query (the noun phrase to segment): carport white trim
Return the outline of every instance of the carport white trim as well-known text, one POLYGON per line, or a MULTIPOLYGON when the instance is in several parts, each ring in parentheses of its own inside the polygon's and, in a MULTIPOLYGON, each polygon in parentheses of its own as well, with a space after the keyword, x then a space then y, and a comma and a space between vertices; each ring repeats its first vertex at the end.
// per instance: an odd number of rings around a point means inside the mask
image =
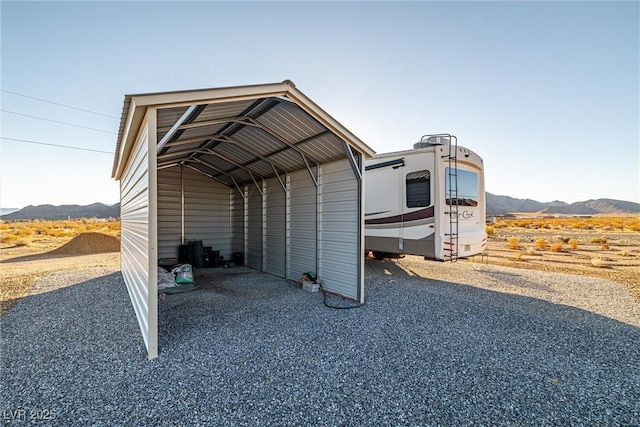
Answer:
MULTIPOLYGON (((148 354, 149 359, 157 357, 158 351, 158 337, 157 272, 158 249, 157 246, 158 241, 157 232, 157 173, 149 173, 149 250, 149 281, 148 286, 149 292, 148 296, 149 318, 150 320, 147 340, 148 354)), ((156 108, 149 108, 147 111, 147 125, 149 129, 154 129, 157 127, 156 120, 156 108)), ((149 162, 149 170, 154 171, 157 167, 157 156, 148 154, 149 162)), ((156 136, 156 132, 149 132, 149 147, 155 147, 157 142, 156 136)))

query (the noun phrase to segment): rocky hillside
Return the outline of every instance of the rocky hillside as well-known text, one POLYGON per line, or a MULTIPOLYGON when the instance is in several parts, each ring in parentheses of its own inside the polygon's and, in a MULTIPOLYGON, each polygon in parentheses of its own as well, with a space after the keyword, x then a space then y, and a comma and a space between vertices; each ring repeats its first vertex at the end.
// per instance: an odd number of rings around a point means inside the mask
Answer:
POLYGON ((2 220, 30 220, 34 219, 55 220, 81 218, 118 218, 120 215, 120 204, 111 205, 107 205, 100 203, 95 203, 90 205, 63 205, 59 206, 49 205, 28 206, 18 211, 6 215, 2 215, 2 220))
POLYGON ((534 213, 563 214, 572 215, 594 215, 598 214, 613 215, 636 214, 640 214, 640 203, 610 199, 594 199, 570 204, 560 201, 556 201, 544 203, 529 199, 519 199, 507 196, 494 195, 487 192, 486 195, 488 215, 500 215, 510 213, 521 213, 525 212, 534 213))

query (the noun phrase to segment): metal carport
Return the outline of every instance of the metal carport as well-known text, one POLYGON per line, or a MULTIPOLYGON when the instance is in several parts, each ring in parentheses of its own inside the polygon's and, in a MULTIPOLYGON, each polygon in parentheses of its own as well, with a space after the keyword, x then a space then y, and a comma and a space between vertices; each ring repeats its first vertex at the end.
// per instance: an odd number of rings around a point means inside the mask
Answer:
POLYGON ((306 271, 316 271, 325 290, 364 302, 364 202, 363 157, 375 154, 371 149, 296 88, 290 80, 281 83, 132 95, 125 96, 112 175, 121 184, 121 268, 150 358, 157 357, 157 265, 159 257, 175 257, 180 244, 196 238, 217 250, 227 259, 234 252, 243 252, 246 264, 250 267, 296 281, 306 271))

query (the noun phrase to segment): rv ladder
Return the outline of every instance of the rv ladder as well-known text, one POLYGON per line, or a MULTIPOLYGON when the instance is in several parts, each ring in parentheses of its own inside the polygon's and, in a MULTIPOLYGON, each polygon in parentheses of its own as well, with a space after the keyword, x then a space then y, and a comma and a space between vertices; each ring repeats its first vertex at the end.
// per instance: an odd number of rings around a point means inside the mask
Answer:
POLYGON ((448 170, 445 178, 448 182, 448 190, 445 196, 449 204, 449 232, 444 234, 448 237, 450 247, 444 249, 449 253, 444 256, 452 262, 456 262, 458 258, 458 240, 459 232, 458 223, 459 219, 458 210, 459 205, 458 190, 457 142, 457 137, 451 135, 449 145, 448 154, 446 155, 448 170))
POLYGON ((448 153, 441 157, 446 160, 447 166, 445 189, 445 197, 446 201, 449 206, 448 212, 444 212, 449 215, 449 232, 444 234, 448 239, 444 243, 445 259, 447 258, 452 262, 457 261, 458 257, 459 230, 458 223, 459 219, 458 210, 459 205, 458 190, 458 186, 457 137, 449 134, 433 134, 429 135, 424 135, 419 143, 422 148, 425 143, 427 147, 433 139, 436 145, 441 145, 441 139, 448 140, 448 153))

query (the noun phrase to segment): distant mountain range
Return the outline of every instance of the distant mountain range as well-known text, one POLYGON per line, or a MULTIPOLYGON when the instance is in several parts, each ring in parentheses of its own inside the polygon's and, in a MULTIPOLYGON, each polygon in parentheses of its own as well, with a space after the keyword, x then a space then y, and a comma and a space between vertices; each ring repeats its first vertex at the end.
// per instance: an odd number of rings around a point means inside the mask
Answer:
POLYGON ((560 214, 567 215, 612 215, 635 214, 640 213, 640 204, 632 202, 612 199, 593 199, 570 204, 560 201, 555 201, 544 203, 529 199, 519 199, 507 196, 494 195, 486 192, 487 210, 487 215, 501 215, 511 213, 542 213, 552 215, 560 214))
POLYGON ((120 204, 111 205, 107 205, 100 203, 96 203, 88 205, 63 205, 59 206, 49 205, 28 206, 15 212, 1 216, 2 220, 27 220, 34 219, 53 220, 83 218, 116 218, 120 217, 120 204))
MULTIPOLYGON (((502 215, 512 213, 540 213, 552 215, 560 214, 567 215, 617 215, 640 214, 640 203, 610 199, 595 199, 570 204, 560 201, 556 201, 544 203, 529 199, 519 199, 507 196, 496 195, 486 192, 487 206, 487 215, 502 215)), ((67 205, 57 206, 49 205, 29 206, 11 213, 1 215, 2 220, 20 220, 39 219, 52 220, 74 218, 118 218, 120 214, 120 204, 110 205, 99 203, 83 206, 77 205, 67 205)))
POLYGON ((2 216, 7 215, 20 210, 19 208, 0 208, 0 216, 2 216))

